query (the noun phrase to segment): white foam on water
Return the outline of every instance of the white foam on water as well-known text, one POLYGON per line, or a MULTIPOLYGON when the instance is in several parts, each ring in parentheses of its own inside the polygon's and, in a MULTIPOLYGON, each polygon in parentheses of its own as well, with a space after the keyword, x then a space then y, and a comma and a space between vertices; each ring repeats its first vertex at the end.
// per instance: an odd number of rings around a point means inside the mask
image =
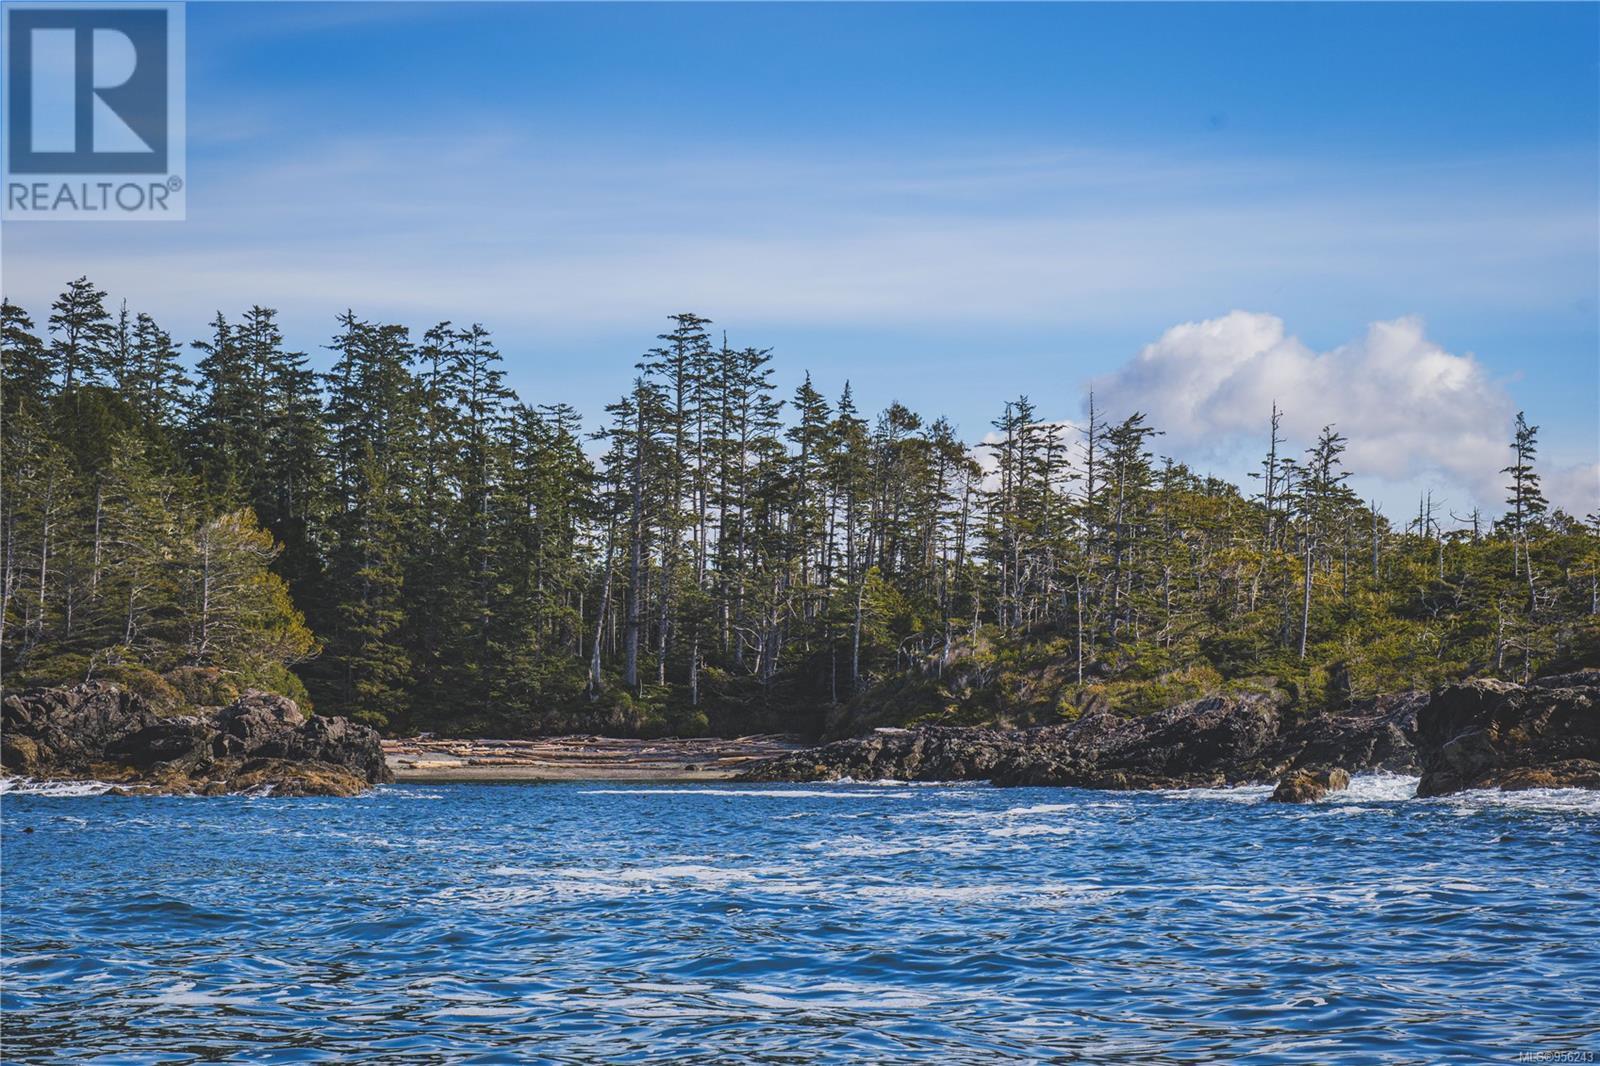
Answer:
POLYGON ((886 816, 893 822, 906 822, 929 821, 940 822, 970 820, 996 820, 1002 816, 1002 812, 986 809, 937 808, 938 809, 921 809, 905 813, 886 816))
MULTIPOLYGON (((1406 800, 1414 797, 1419 778, 1413 775, 1387 772, 1353 774, 1347 789, 1332 793, 1313 804, 1340 807, 1362 804, 1406 800)), ((1254 784, 1226 787, 1158 790, 1157 795, 1172 798, 1215 800, 1243 803, 1262 803, 1268 801, 1275 788, 1275 784, 1254 784)), ((1299 805, 1293 805, 1298 809, 1306 809, 1299 805)))
POLYGON ((356 798, 367 800, 378 798, 410 800, 441 800, 446 798, 444 793, 440 792, 419 791, 415 785, 379 785, 356 798))
POLYGON ((429 1013, 429 1017, 436 1019, 454 1016, 480 1018, 511 1018, 526 1013, 526 1008, 520 1006, 492 1004, 464 1003, 451 1002, 448 1006, 429 1013))
POLYGON ((680 995, 701 994, 714 991, 716 987, 709 984, 691 981, 677 982, 661 982, 639 981, 628 983, 625 987, 631 991, 680 995))
POLYGON ((866 858, 884 858, 926 850, 919 843, 900 840, 877 840, 857 835, 806 842, 799 846, 805 851, 821 851, 832 857, 866 858))
POLYGON ((1457 879, 1438 882, 1438 888, 1464 892, 1484 892, 1493 891, 1489 887, 1472 882, 1457 879))
POLYGON ((0 960, 5 967, 13 967, 27 963, 39 961, 49 961, 55 959, 56 955, 44 953, 34 953, 32 954, 10 955, 0 960))
POLYGON ((1465 816, 1489 810, 1522 810, 1536 812, 1600 815, 1600 790, 1569 788, 1542 788, 1517 791, 1503 791, 1495 789, 1470 790, 1428 800, 1452 807, 1454 814, 1465 816))
POLYGON ((1168 798, 1210 800, 1219 800, 1231 802, 1250 803, 1265 801, 1271 795, 1274 785, 1241 785, 1230 787, 1208 788, 1172 789, 1155 790, 1155 794, 1168 798))
POLYGON ((749 991, 731 991, 723 993, 722 998, 736 1002, 773 1010, 801 1010, 813 1008, 815 1005, 794 997, 784 996, 773 993, 749 991))
POLYGON ((37 781, 24 777, 0 777, 0 795, 26 795, 63 798, 103 795, 114 788, 114 784, 98 781, 37 781))
POLYGON ((1005 882, 951 886, 889 884, 860 886, 851 893, 861 899, 883 899, 900 902, 945 903, 969 903, 1002 901, 1040 903, 1057 906, 1112 898, 1122 893, 1124 888, 1104 888, 1098 885, 1085 883, 1061 883, 1023 884, 1005 882))
MULTIPOLYGON (((75 798, 105 795, 122 786, 117 783, 98 781, 49 780, 41 781, 18 777, 2 777, 0 781, 0 795, 25 795, 52 798, 75 798)), ((199 792, 165 792, 141 789, 134 781, 126 794, 130 797, 145 797, 169 799, 210 799, 215 797, 199 792)), ((225 793, 230 797, 252 799, 266 798, 273 794, 274 784, 265 784, 243 792, 225 793)), ((134 820, 127 824, 142 825, 156 824, 134 820)))
POLYGON ((1078 832, 1075 828, 1068 826, 1044 825, 1021 825, 1019 826, 1008 826, 987 830, 985 834, 992 837, 1009 838, 1015 838, 1041 836, 1068 836, 1078 832))
POLYGON ((657 889, 719 893, 737 889, 784 895, 813 895, 825 890, 822 882, 805 878, 800 866, 717 867, 685 862, 653 866, 602 868, 496 866, 488 871, 489 875, 516 879, 518 883, 499 885, 457 886, 441 890, 431 900, 493 909, 565 898, 618 899, 657 889))
MULTIPOLYGON (((1473 790, 1419 801, 1446 806, 1455 816, 1469 816, 1486 810, 1509 809, 1561 813, 1600 814, 1600 790, 1564 788, 1505 791, 1494 789, 1473 790)), ((1322 809, 1329 813, 1351 813, 1371 804, 1387 804, 1415 800, 1419 776, 1379 771, 1352 775, 1349 787, 1308 805, 1293 805, 1292 810, 1322 809)), ((1274 788, 1272 784, 1160 791, 1156 793, 1164 797, 1253 803, 1266 802, 1274 788)))
POLYGON ((1398 801, 1414 798, 1419 780, 1418 776, 1389 772, 1372 772, 1352 775, 1350 785, 1346 790, 1330 795, 1326 802, 1353 802, 1357 803, 1398 801))
POLYGON ((1021 894, 1024 890, 1018 886, 989 885, 940 886, 872 885, 858 888, 852 894, 865 899, 888 899, 902 901, 948 902, 964 902, 988 900, 1021 894))

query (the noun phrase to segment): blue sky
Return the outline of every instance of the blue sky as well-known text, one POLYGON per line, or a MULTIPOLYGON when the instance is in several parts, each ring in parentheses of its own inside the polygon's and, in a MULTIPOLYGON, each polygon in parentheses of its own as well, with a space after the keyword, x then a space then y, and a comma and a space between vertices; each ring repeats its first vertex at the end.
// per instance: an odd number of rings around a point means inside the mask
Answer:
POLYGON ((1593 507, 1600 447, 1600 136, 1600 8, 1595 5, 456 5, 191 3, 188 8, 189 220, 178 224, 8 224, 3 235, 5 293, 38 311, 67 278, 84 272, 184 337, 198 336, 212 311, 278 306, 293 344, 314 351, 343 308, 424 328, 440 318, 482 322, 496 334, 518 391, 533 401, 569 400, 591 417, 617 392, 669 312, 709 314, 736 344, 773 345, 786 391, 807 368, 830 394, 848 377, 870 407, 898 399, 928 414, 946 413, 974 440, 1008 397, 1027 392, 1048 417, 1079 418, 1085 386, 1171 424, 1162 449, 1231 475, 1255 452, 1262 397, 1287 405, 1298 436, 1331 418, 1363 445, 1364 487, 1398 510, 1427 486, 1461 507, 1494 503, 1496 448, 1517 406, 1544 426, 1546 476, 1568 506, 1593 507))

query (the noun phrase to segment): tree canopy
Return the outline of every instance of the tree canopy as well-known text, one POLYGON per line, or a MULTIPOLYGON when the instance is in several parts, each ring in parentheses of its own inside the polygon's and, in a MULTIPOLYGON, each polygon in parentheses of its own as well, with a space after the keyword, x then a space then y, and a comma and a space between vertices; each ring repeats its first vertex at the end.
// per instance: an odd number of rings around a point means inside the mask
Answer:
POLYGON ((869 417, 844 381, 832 397, 808 377, 790 398, 776 394, 770 349, 734 345, 701 315, 676 313, 638 360, 632 382, 589 430, 566 404, 524 401, 505 385, 502 356, 484 326, 440 323, 421 332, 344 313, 334 326, 325 373, 287 346, 269 307, 216 316, 189 364, 161 326, 79 277, 38 321, 8 300, 0 308, 4 466, 0 510, 0 643, 7 686, 113 677, 175 701, 206 702, 219 688, 260 684, 397 731, 825 732, 885 721, 1049 721, 1100 705, 1136 712, 1231 686, 1280 686, 1305 702, 1327 703, 1479 673, 1516 678, 1600 661, 1600 518, 1567 516, 1544 499, 1536 463, 1538 428, 1519 415, 1507 448, 1505 517, 1446 526, 1425 499, 1415 519, 1393 520, 1348 489, 1344 435, 1330 425, 1298 457, 1281 435, 1278 409, 1262 413, 1263 465, 1247 490, 1160 455, 1161 432, 1139 412, 1090 409, 1082 426, 1046 421, 1026 394, 1005 405, 984 445, 970 448, 949 423, 894 404, 869 417))

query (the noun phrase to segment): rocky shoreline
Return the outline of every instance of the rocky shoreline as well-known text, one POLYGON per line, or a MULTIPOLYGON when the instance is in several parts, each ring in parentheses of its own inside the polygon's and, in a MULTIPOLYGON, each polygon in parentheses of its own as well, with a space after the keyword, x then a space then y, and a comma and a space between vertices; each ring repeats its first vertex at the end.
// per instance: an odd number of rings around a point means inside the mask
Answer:
POLYGON ((1207 788, 1278 782, 1273 800, 1306 803, 1347 787, 1352 772, 1385 771, 1419 774, 1418 796, 1442 795, 1469 789, 1600 788, 1600 669, 1516 684, 1479 679, 1372 699, 1335 711, 1300 714, 1279 694, 1212 696, 1137 718, 1097 712, 1066 724, 1022 730, 946 727, 887 729, 817 747, 797 748, 790 737, 645 741, 572 736, 523 741, 414 740, 381 742, 375 730, 341 718, 307 717, 286 697, 251 690, 227 706, 177 716, 156 714, 137 696, 112 683, 98 682, 7 695, 0 711, 0 773, 41 781, 96 780, 133 792, 212 795, 263 791, 278 795, 354 795, 392 780, 732 780, 750 782, 807 782, 836 780, 987 781, 1000 786, 1064 786, 1117 790, 1207 788))
POLYGON ((70 687, 41 689, 7 695, 0 705, 0 772, 37 781, 90 780, 109 782, 130 793, 217 795, 256 792, 295 796, 314 795, 351 796, 392 779, 375 730, 340 717, 307 716, 287 697, 251 690, 226 707, 202 709, 189 715, 158 715, 136 695, 109 682, 90 682, 70 687))
POLYGON ((1600 787, 1600 670, 1541 679, 1525 686, 1484 679, 1451 684, 1430 693, 1410 692, 1359 702, 1346 709, 1302 716, 1269 695, 1214 696, 1134 719, 1100 712, 1063 725, 1011 731, 950 727, 886 730, 784 755, 749 768, 737 780, 756 782, 854 780, 947 781, 986 780, 1001 786, 1070 786, 1114 790, 1219 787, 1280 781, 1283 801, 1311 800, 1344 783, 1351 772, 1384 770, 1420 774, 1419 796, 1439 795, 1471 788, 1600 787))

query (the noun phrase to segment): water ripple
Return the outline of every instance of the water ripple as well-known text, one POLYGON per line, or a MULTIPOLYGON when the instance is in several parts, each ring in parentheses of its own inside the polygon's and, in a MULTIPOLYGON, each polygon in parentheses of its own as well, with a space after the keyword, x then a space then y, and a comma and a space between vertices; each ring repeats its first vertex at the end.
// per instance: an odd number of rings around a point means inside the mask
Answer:
POLYGON ((866 784, 788 787, 394 786, 354 801, 116 797, 80 787, 8 786, 4 803, 4 920, 0 984, 6 1062, 86 1062, 931 1061, 958 1063, 1065 1061, 1364 1063, 1511 1060, 1521 1053, 1600 1051, 1600 795, 1550 790, 1415 800, 1413 778, 1364 774, 1349 791, 1301 808, 1268 803, 1263 788, 1143 794, 866 784))

